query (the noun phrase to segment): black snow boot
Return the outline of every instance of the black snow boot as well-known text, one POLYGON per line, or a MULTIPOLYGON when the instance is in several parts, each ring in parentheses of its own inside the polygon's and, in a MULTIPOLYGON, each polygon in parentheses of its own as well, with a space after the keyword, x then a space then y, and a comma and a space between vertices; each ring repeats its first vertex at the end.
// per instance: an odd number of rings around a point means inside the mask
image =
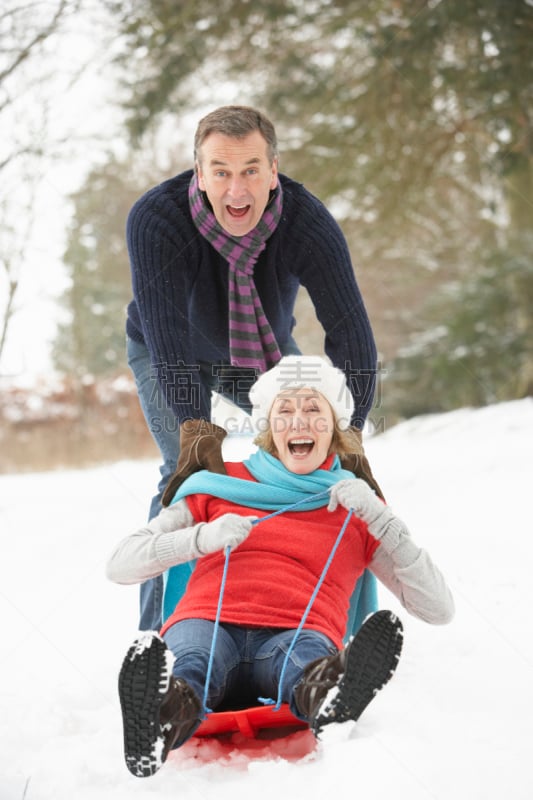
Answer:
POLYGON ((371 615, 345 649, 334 655, 316 660, 307 665, 302 679, 295 689, 295 701, 300 712, 307 717, 313 733, 318 736, 324 727, 330 723, 357 720, 376 694, 391 678, 396 668, 401 652, 403 640, 403 630, 401 622, 392 612, 383 610, 371 615))
POLYGON ((123 719, 125 760, 127 768, 135 777, 148 777, 156 773, 165 761, 172 747, 187 740, 199 725, 202 718, 202 706, 194 691, 183 679, 172 677, 172 666, 175 658, 157 632, 145 632, 137 638, 128 651, 122 665, 119 677, 119 694, 123 719))

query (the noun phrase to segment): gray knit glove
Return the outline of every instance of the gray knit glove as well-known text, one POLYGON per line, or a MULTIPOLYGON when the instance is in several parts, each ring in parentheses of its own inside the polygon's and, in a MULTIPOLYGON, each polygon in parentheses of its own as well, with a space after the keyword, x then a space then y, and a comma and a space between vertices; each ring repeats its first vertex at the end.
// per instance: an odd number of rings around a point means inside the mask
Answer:
POLYGON ((348 479, 340 481, 332 487, 327 511, 334 511, 339 504, 348 510, 353 509, 355 515, 365 522, 371 535, 383 544, 389 553, 398 545, 400 534, 406 531, 404 524, 396 517, 388 506, 381 500, 377 496, 363 479, 356 478, 352 480, 348 479))
POLYGON ((242 516, 238 514, 228 513, 209 523, 200 524, 196 539, 196 545, 199 552, 203 555, 215 552, 228 546, 233 549, 243 542, 247 537, 252 527, 253 523, 257 518, 256 516, 242 516))

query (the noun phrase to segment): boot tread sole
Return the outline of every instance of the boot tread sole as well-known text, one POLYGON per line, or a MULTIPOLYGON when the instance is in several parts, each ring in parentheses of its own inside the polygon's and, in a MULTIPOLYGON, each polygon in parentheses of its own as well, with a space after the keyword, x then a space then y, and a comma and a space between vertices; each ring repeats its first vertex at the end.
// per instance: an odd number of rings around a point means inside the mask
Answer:
POLYGON ((159 710, 169 686, 171 675, 166 645, 158 635, 154 634, 150 640, 146 635, 139 639, 130 647, 122 665, 119 676, 119 694, 122 712, 124 729, 124 750, 126 766, 131 773, 137 777, 147 777, 153 775, 161 767, 164 739, 159 720, 159 710))
POLYGON ((338 685, 325 699, 311 723, 311 727, 317 736, 324 726, 333 722, 356 721, 378 692, 383 688, 393 675, 400 657, 403 641, 403 628, 400 619, 388 611, 378 611, 367 620, 347 647, 345 671, 338 685))

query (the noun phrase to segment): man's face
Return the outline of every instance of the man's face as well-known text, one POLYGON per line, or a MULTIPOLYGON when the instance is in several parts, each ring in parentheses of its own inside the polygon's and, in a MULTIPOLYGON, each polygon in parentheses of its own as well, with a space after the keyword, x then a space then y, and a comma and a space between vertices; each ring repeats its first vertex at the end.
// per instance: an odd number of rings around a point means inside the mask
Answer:
POLYGON ((233 236, 240 237, 252 230, 257 224, 262 216, 268 202, 270 191, 276 188, 278 179, 277 159, 271 165, 267 153, 268 145, 258 130, 241 139, 237 139, 213 132, 204 140, 199 153, 200 160, 197 164, 199 186, 201 190, 206 192, 216 218, 223 229, 233 236))

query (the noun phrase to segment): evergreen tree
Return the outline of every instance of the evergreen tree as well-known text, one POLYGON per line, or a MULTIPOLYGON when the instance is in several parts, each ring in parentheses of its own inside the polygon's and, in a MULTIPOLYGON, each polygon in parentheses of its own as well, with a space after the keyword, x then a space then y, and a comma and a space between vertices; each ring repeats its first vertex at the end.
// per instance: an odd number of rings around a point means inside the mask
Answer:
POLYGON ((530 255, 533 250, 533 234, 529 233, 506 242, 506 246, 486 252, 481 269, 462 281, 445 286, 432 300, 424 311, 425 331, 414 337, 411 345, 403 351, 393 367, 391 378, 392 387, 387 402, 396 412, 406 416, 447 410, 466 405, 478 406, 533 395, 533 320, 530 313, 533 303, 533 266, 530 255))
POLYGON ((103 167, 94 168, 83 188, 73 196, 75 211, 68 235, 68 244, 64 258, 71 280, 71 288, 64 294, 63 303, 67 319, 60 325, 53 352, 55 366, 60 370, 79 378, 89 374, 100 376, 112 374, 125 369, 125 307, 132 295, 125 237, 125 224, 130 207, 145 188, 135 184, 132 177, 131 164, 111 160, 103 167))

